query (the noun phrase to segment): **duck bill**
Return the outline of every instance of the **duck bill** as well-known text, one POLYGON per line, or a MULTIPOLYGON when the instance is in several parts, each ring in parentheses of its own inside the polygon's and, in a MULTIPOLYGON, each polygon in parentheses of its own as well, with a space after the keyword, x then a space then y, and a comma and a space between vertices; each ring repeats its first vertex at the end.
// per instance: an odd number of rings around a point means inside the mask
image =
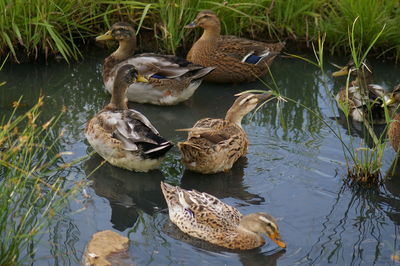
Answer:
POLYGON ((335 77, 343 76, 348 74, 349 72, 349 68, 346 66, 344 67, 338 71, 332 73, 332 76, 335 77))
POLYGON ((282 241, 281 240, 279 233, 271 233, 273 234, 268 235, 272 241, 274 241, 278 246, 282 248, 286 248, 286 244, 282 241))
POLYGON ((387 98, 385 102, 386 106, 392 105, 392 104, 396 103, 396 99, 392 96, 388 98, 388 100, 387 98))
POLYGON ((143 76, 139 74, 138 73, 136 80, 138 82, 148 83, 150 81, 148 79, 143 76))
POLYGON ((265 93, 261 94, 257 94, 256 96, 259 102, 262 102, 272 97, 272 94, 270 93, 265 93))
POLYGON ((183 27, 186 28, 193 28, 197 27, 197 25, 195 21, 192 21, 191 23, 183 27))
POLYGON ((111 32, 112 31, 108 31, 104 34, 99 36, 97 36, 95 40, 98 41, 110 40, 113 39, 111 32))

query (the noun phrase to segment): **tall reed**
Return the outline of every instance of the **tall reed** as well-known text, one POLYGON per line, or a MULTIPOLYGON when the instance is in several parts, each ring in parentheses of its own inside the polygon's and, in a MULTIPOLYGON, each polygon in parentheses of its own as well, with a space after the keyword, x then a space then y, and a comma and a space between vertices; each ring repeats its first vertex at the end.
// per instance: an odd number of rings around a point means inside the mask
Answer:
MULTIPOLYGON (((62 132, 57 132, 54 127, 61 115, 44 122, 40 122, 40 108, 43 104, 43 97, 40 97, 37 103, 23 115, 16 116, 16 108, 9 118, 3 117, 0 126, 0 234, 0 265, 18 265, 35 260, 36 245, 42 236, 49 228, 58 213, 67 203, 67 198, 78 191, 80 184, 69 185, 67 190, 64 170, 71 164, 64 164, 62 157, 64 153, 60 151, 59 140, 62 136, 62 132)), ((13 104, 18 107, 19 102, 13 104)))

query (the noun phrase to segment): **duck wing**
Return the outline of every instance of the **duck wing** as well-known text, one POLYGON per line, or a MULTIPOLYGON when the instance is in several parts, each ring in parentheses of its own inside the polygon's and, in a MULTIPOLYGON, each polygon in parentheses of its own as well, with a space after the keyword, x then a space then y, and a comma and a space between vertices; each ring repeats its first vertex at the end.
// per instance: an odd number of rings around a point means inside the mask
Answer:
POLYGON ((177 131, 185 131, 189 132, 189 139, 194 138, 202 138, 208 140, 212 144, 216 144, 229 139, 233 133, 230 127, 230 123, 222 119, 205 118, 200 120, 191 128, 181 129, 177 129, 177 131))
POLYGON ((224 203, 217 198, 207 193, 201 192, 194 190, 189 191, 182 189, 178 192, 179 202, 185 207, 189 209, 193 212, 195 218, 198 223, 204 223, 211 227, 220 228, 228 228, 232 226, 237 226, 240 222, 242 216, 240 212, 235 208, 224 203))
POLYGON ((130 151, 136 151, 140 150, 150 158, 156 158, 165 154, 173 145, 172 143, 162 138, 158 132, 146 117, 141 113, 131 109, 129 109, 114 113, 114 126, 113 137, 121 142, 123 149, 130 151))
POLYGON ((192 63, 182 58, 176 56, 170 55, 161 55, 150 53, 146 53, 137 55, 124 61, 123 64, 132 64, 138 69, 139 73, 147 77, 152 77, 162 79, 164 78, 173 79, 185 76, 188 74, 190 75, 192 79, 195 79, 203 77, 214 69, 213 67, 205 67, 198 65, 192 63))
POLYGON ((191 217, 199 224, 204 224, 210 227, 219 228, 237 226, 240 222, 242 215, 237 209, 224 203, 217 198, 209 194, 200 192, 193 190, 189 191, 176 186, 172 186, 168 184, 161 182, 161 187, 165 198, 171 211, 171 209, 176 210, 178 205, 182 209, 191 213, 191 217))
POLYGON ((265 58, 273 57, 280 53, 286 43, 266 43, 228 35, 223 35, 218 43, 218 50, 225 56, 230 56, 235 58, 243 62, 252 64, 256 64, 265 58))

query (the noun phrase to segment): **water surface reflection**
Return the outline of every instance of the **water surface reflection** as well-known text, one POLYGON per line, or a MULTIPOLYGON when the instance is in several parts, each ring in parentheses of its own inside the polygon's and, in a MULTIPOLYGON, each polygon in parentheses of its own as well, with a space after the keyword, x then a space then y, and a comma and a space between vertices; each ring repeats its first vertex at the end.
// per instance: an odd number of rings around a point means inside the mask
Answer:
MULTIPOLYGON (((327 126, 337 128, 337 121, 340 117, 332 97, 343 84, 343 80, 331 80, 332 67, 328 66, 325 74, 306 62, 288 58, 277 58, 271 69, 280 92, 294 101, 277 106, 275 101, 268 103, 257 114, 244 118, 243 127, 248 134, 250 142, 248 155, 237 162, 230 172, 205 176, 185 171, 176 147, 169 152, 160 170, 147 173, 133 173, 104 164, 95 173, 89 174, 103 161, 96 155, 66 173, 71 182, 89 179, 92 184, 87 189, 90 199, 80 195, 70 201, 68 207, 49 231, 38 251, 39 264, 76 265, 90 236, 96 231, 111 229, 119 231, 131 239, 130 254, 134 265, 186 265, 191 264, 212 265, 310 265, 366 265, 386 265, 391 263, 390 255, 400 248, 398 241, 400 201, 400 169, 395 170, 396 176, 386 180, 382 188, 368 191, 353 187, 342 186, 347 167, 340 142, 327 126), (194 189, 212 194, 246 214, 263 210, 277 217, 282 236, 289 247, 283 253, 270 241, 261 248, 243 253, 210 248, 207 243, 198 243, 180 232, 170 223, 159 184, 161 180, 190 189, 194 189), (314 111, 309 113, 303 105, 314 111)), ((53 136, 65 129, 65 136, 57 150, 74 151, 74 156, 64 156, 64 162, 91 152, 84 138, 83 130, 87 121, 110 100, 104 91, 100 74, 101 64, 106 53, 90 55, 85 61, 71 65, 52 62, 47 65, 11 65, 0 72, 0 80, 8 83, 0 88, 0 111, 8 115, 12 109, 10 104, 24 94, 22 112, 31 106, 42 92, 46 97, 42 118, 45 122, 65 105, 67 110, 53 136)), ((145 114, 165 137, 175 142, 186 139, 186 133, 174 129, 191 127, 197 120, 206 117, 223 117, 235 98, 234 94, 247 89, 265 89, 265 85, 260 82, 238 85, 220 85, 204 83, 190 100, 177 106, 163 107, 131 103, 130 106, 145 114)), ((375 82, 389 88, 400 82, 399 67, 382 61, 371 60, 375 73, 375 82)), ((356 144, 366 138, 363 130, 339 120, 344 142, 348 143, 352 135, 356 144)), ((388 170, 395 153, 389 148, 383 155, 383 171, 388 170)), ((347 62, 342 58, 326 58, 328 62, 347 62)), ((272 77, 265 77, 265 82, 275 89, 272 77)))

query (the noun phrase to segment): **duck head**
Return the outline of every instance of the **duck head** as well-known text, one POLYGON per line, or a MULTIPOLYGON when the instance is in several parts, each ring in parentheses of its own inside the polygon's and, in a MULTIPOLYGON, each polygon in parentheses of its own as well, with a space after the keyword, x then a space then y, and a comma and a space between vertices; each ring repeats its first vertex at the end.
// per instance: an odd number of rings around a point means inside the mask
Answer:
POLYGON ((133 55, 136 48, 136 35, 135 30, 131 24, 124 22, 119 22, 112 25, 111 29, 104 34, 96 37, 96 41, 115 40, 119 41, 119 48, 111 55, 114 57, 121 60, 133 55))
POLYGON ((127 88, 132 84, 136 82, 148 82, 148 80, 138 73, 137 69, 131 64, 121 66, 117 71, 117 74, 114 81, 113 90, 111 100, 108 106, 109 109, 127 109, 127 100, 125 96, 127 88))
POLYGON ((286 248, 286 245, 281 239, 278 226, 275 218, 268 214, 260 212, 256 212, 258 213, 253 213, 245 216, 241 219, 240 224, 245 229, 258 234, 263 234, 269 237, 273 241, 281 248, 286 248))
POLYGON ((271 93, 258 94, 248 93, 244 93, 242 94, 238 94, 235 96, 239 96, 228 111, 226 115, 225 119, 238 125, 241 126, 241 122, 243 117, 251 111, 260 103, 272 97, 271 93))
POLYGON ((354 79, 351 83, 351 85, 356 86, 361 86, 371 84, 373 81, 373 74, 371 66, 370 66, 366 60, 364 60, 361 64, 360 68, 358 70, 353 60, 351 59, 347 64, 338 71, 332 73, 332 77, 337 77, 346 75, 350 75, 354 79))
POLYGON ((400 103, 400 84, 398 85, 397 85, 389 95, 389 96, 385 104, 388 105, 394 104, 396 103, 400 103))
POLYGON ((200 27, 206 30, 216 29, 220 30, 220 23, 219 19, 215 13, 213 11, 209 10, 205 10, 200 12, 197 16, 194 21, 184 27, 187 28, 193 28, 200 27))

